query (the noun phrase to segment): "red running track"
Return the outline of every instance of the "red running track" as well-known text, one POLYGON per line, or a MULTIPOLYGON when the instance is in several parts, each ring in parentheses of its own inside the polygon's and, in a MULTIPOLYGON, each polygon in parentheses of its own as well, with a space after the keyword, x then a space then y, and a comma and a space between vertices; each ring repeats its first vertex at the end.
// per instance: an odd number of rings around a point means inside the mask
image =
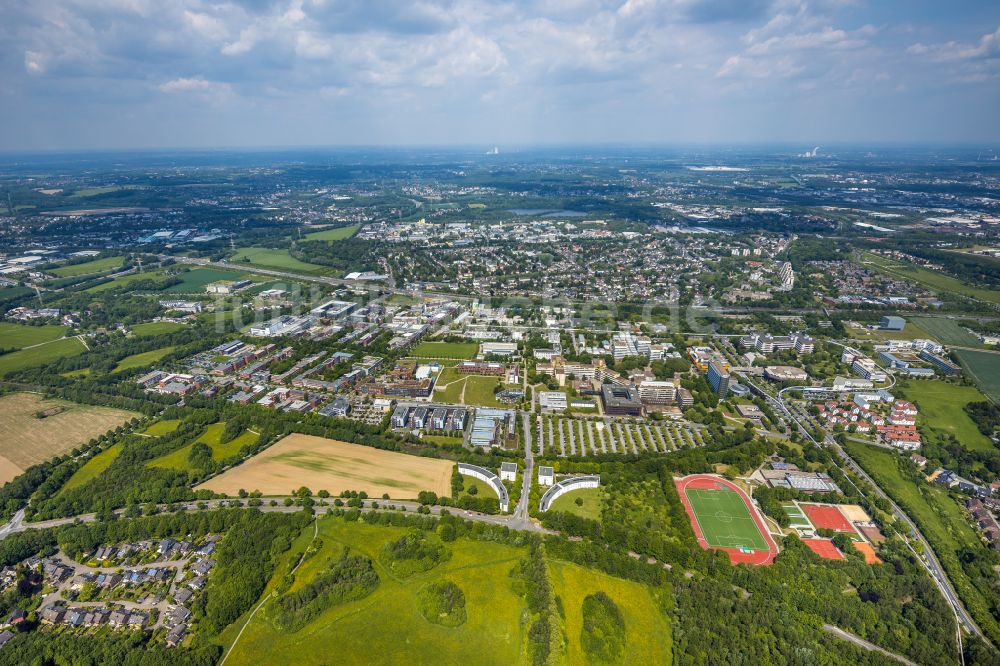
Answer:
POLYGON ((768 546, 768 551, 754 551, 747 553, 735 548, 711 547, 727 554, 734 565, 742 563, 761 565, 769 565, 773 562, 779 551, 764 522, 749 497, 740 487, 721 477, 707 474, 697 474, 675 480, 675 485, 699 544, 705 551, 710 548, 702 532, 686 494, 687 488, 720 490, 724 488, 735 492, 740 496, 768 546))

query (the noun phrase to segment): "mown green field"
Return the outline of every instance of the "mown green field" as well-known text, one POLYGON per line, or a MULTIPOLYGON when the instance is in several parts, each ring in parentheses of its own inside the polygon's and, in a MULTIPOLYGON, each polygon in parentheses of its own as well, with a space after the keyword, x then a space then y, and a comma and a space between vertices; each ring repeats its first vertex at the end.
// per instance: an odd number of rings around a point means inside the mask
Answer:
POLYGON ((60 493, 81 486, 95 478, 108 468, 121 452, 122 448, 122 444, 115 444, 89 459, 84 465, 77 470, 63 486, 60 490, 60 493))
POLYGON ((32 326, 18 324, 7 322, 0 322, 0 348, 15 348, 19 349, 29 346, 53 341, 62 337, 68 329, 63 326, 54 325, 32 326))
POLYGON ((475 357, 478 352, 479 346, 477 343, 457 343, 435 342, 426 341, 419 344, 409 355, 420 358, 437 358, 463 360, 471 359, 475 357))
POLYGON ((551 562, 549 567, 554 595, 560 598, 565 612, 565 627, 567 639, 566 664, 587 664, 594 663, 582 648, 581 639, 583 628, 582 606, 585 598, 598 592, 606 593, 620 610, 624 621, 625 635, 624 664, 646 664, 669 665, 672 661, 672 633, 668 617, 655 593, 641 584, 616 578, 581 566, 556 560, 551 562))
POLYGON ((162 272, 158 270, 150 271, 129 273, 115 278, 109 282, 105 282, 86 289, 86 293, 97 293, 127 285, 133 282, 141 280, 157 280, 162 278, 162 272))
POLYGON ((465 404, 477 406, 494 407, 503 407, 503 404, 497 400, 493 391, 498 382, 496 377, 490 376, 470 376, 467 381, 465 388, 464 396, 465 404))
POLYGON ((973 380, 982 392, 986 394, 995 402, 1000 403, 1000 354, 967 350, 956 350, 959 361, 965 371, 973 380))
POLYGON ((220 281, 230 281, 248 278, 246 274, 236 271, 231 271, 213 268, 198 267, 178 274, 177 277, 183 281, 166 289, 163 293, 204 293, 206 285, 220 281))
POLYGON ((309 273, 332 272, 330 268, 301 261, 291 256, 287 249, 281 249, 254 247, 245 247, 236 249, 228 261, 247 263, 256 266, 286 270, 294 272, 309 273))
POLYGON ((114 373, 121 372, 125 370, 147 366, 157 362, 172 352, 176 346, 167 346, 161 348, 128 356, 122 359, 112 371, 114 373))
POLYGON ((985 396, 973 386, 960 386, 941 381, 911 381, 900 385, 906 397, 917 405, 919 410, 918 423, 929 425, 934 429, 954 435, 962 445, 970 450, 991 451, 994 447, 992 442, 980 432, 974 422, 963 409, 967 403, 987 400, 985 396))
POLYGON ((0 356, 0 375, 14 371, 45 364, 60 358, 78 355, 86 351, 84 344, 77 337, 69 337, 56 340, 0 356))
POLYGON ((72 277, 94 273, 97 273, 121 267, 124 262, 124 257, 119 256, 117 257, 108 257, 96 259, 92 261, 60 267, 50 271, 53 274, 62 277, 72 277))
POLYGON ((899 279, 917 282, 932 290, 952 293, 992 303, 1000 303, 1000 291, 996 291, 972 286, 954 277, 919 267, 912 264, 906 264, 865 252, 863 256, 864 261, 868 262, 882 272, 899 279))
POLYGON ((188 459, 191 449, 196 442, 206 443, 212 450, 212 458, 216 461, 224 460, 237 454, 242 447, 256 441, 257 435, 247 430, 228 442, 220 444, 220 439, 225 426, 225 422, 219 422, 208 426, 205 431, 195 440, 181 448, 163 456, 154 459, 147 463, 148 466, 181 470, 188 469, 189 465, 188 459))
POLYGON ((943 344, 965 346, 979 347, 981 342, 964 328, 953 320, 939 317, 912 317, 908 320, 914 322, 931 336, 943 344))
POLYGON ((360 227, 360 225, 351 225, 351 226, 335 228, 306 234, 304 238, 307 240, 332 241, 343 240, 352 236, 360 227))
POLYGON ((134 325, 130 328, 134 334, 141 337, 159 335, 173 332, 182 329, 185 325, 181 323, 169 322, 147 322, 134 325))
POLYGON ((170 419, 157 421, 149 425, 142 433, 143 434, 155 437, 171 433, 177 429, 181 423, 181 419, 170 419))
POLYGON ((558 498, 550 505, 549 510, 571 513, 586 518, 600 521, 604 490, 599 488, 586 488, 567 493, 558 498), (582 507, 576 504, 577 499, 583 500, 582 507))
MULTIPOLYGON (((344 546, 371 558, 381 581, 372 594, 360 600, 330 607, 299 631, 291 633, 278 632, 262 610, 252 618, 228 658, 227 665, 294 664, 303 666, 336 663, 340 665, 363 664, 519 664, 527 628, 520 622, 525 608, 522 599, 512 592, 509 572, 526 551, 508 546, 460 539, 447 545, 452 557, 431 569, 399 580, 378 559, 384 544, 405 534, 406 529, 345 522, 336 518, 319 519, 320 552, 305 561, 296 574, 293 590, 314 578, 344 546), (417 606, 417 595, 428 583, 450 581, 461 587, 466 599, 467 621, 456 628, 427 622, 417 606)), ((219 637, 224 646, 230 645, 246 620, 240 619, 219 637)))

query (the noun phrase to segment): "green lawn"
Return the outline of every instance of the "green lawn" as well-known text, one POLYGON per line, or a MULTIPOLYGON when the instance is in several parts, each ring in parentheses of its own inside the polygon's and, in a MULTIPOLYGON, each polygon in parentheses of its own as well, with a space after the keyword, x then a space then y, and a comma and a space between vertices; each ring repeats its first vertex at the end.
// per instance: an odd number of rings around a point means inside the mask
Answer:
POLYGON ((474 487, 477 489, 475 495, 479 497, 492 498, 497 497, 497 493, 490 484, 470 476, 463 476, 462 479, 465 492, 474 487))
MULTIPOLYGON (((448 383, 443 391, 439 391, 435 390, 432 395, 433 402, 437 402, 453 404, 459 404, 463 389, 466 384, 466 378, 448 383)), ((438 385, 445 385, 440 383, 438 385)))
POLYGON ((61 339, 0 356, 0 375, 14 371, 45 364, 60 358, 78 355, 86 351, 84 344, 75 337, 61 339))
POLYGON ((685 492, 708 546, 724 548, 749 548, 753 550, 768 550, 768 545, 740 495, 730 490, 720 490, 689 488, 685 492))
POLYGON ((63 326, 54 325, 32 326, 18 324, 7 322, 0 322, 0 348, 15 348, 19 349, 29 346, 53 341, 62 337, 68 329, 63 326))
POLYGON ((977 385, 983 393, 987 394, 994 402, 1000 403, 1000 354, 982 351, 956 350, 956 354, 965 371, 977 385))
POLYGON ((112 372, 115 373, 134 368, 144 367, 157 362, 172 352, 176 346, 167 346, 161 348, 128 356, 122 359, 116 366, 112 372))
POLYGON ((236 455, 243 446, 256 442, 257 435, 247 430, 228 442, 220 444, 220 439, 225 426, 225 422, 219 422, 208 426, 205 431, 197 439, 177 450, 148 462, 147 466, 183 470, 188 469, 188 456, 193 445, 197 442, 206 443, 212 450, 212 458, 216 461, 221 461, 236 455))
POLYGON ((205 287, 209 284, 220 281, 231 281, 248 278, 246 274, 236 271, 223 270, 215 268, 199 267, 177 274, 182 282, 165 289, 163 293, 185 293, 192 294, 205 292, 205 287))
POLYGON ((465 404, 469 405, 491 407, 503 407, 504 405, 497 400, 493 391, 494 388, 497 384, 497 378, 490 376, 470 376, 467 380, 464 395, 465 404))
POLYGON ((671 624, 659 601, 654 595, 660 593, 638 583, 624 580, 574 564, 556 560, 551 562, 549 567, 554 595, 560 598, 565 614, 565 631, 567 638, 566 664, 594 664, 582 649, 581 638, 583 627, 582 605, 585 598, 600 591, 608 595, 622 613, 625 631, 624 665, 654 664, 668 666, 672 661, 672 639, 671 624))
POLYGON ((181 323, 169 322, 147 322, 134 325, 130 328, 134 334, 141 337, 159 335, 173 332, 182 329, 185 325, 181 323))
POLYGON ((91 458, 73 474, 60 490, 60 493, 81 486, 100 475, 104 470, 108 468, 121 452, 122 448, 122 444, 116 444, 101 452, 91 458))
POLYGON ((559 497, 550 505, 549 510, 566 512, 594 520, 600 520, 604 491, 601 487, 596 488, 585 488, 567 493, 559 497), (579 507, 575 501, 580 498, 584 503, 579 507))
POLYGON ((181 423, 181 419, 170 419, 157 421, 149 425, 142 433, 152 437, 156 437, 171 433, 177 429, 181 423))
POLYGON ((973 286, 957 278, 938 272, 926 269, 907 263, 902 263, 865 252, 863 256, 864 261, 868 262, 882 272, 899 279, 920 283, 930 290, 948 292, 992 303, 1000 303, 1000 291, 991 290, 973 286))
POLYGON ((89 293, 97 293, 127 285, 133 282, 143 280, 158 280, 163 277, 163 273, 157 269, 153 271, 149 271, 129 273, 115 278, 109 282, 105 282, 84 290, 89 293))
MULTIPOLYGON (((402 580, 392 575, 378 558, 384 544, 406 533, 406 529, 345 522, 333 517, 319 519, 320 552, 305 561, 297 572, 291 590, 296 590, 324 570, 329 559, 339 554, 344 546, 371 558, 381 581, 372 594, 360 600, 332 606, 296 633, 284 633, 275 629, 262 610, 252 618, 226 662, 228 666, 268 664, 312 664, 333 663, 345 666, 356 664, 520 664, 527 628, 521 621, 525 609, 522 599, 512 592, 509 573, 518 559, 525 555, 525 550, 497 544, 460 539, 447 545, 452 555, 446 562, 402 580), (417 595, 428 583, 450 580, 461 588, 466 598, 467 621, 456 628, 429 623, 418 609, 417 595)), ((220 635, 220 642, 228 647, 243 626, 242 618, 220 635)))
POLYGON ((429 342, 421 342, 411 353, 410 355, 414 357, 427 358, 439 358, 464 360, 474 358, 478 352, 479 346, 477 343, 459 343, 429 342))
POLYGON ((55 269, 49 272, 55 275, 62 277, 72 277, 94 273, 102 272, 121 267, 124 262, 124 257, 118 256, 116 257, 108 257, 96 259, 92 261, 64 266, 55 269))
POLYGON ((952 345, 977 347, 982 346, 977 338, 953 320, 939 317, 913 317, 908 320, 913 322, 943 344, 952 345))
POLYGON ((332 241, 343 240, 352 236, 361 226, 356 224, 351 226, 328 229, 322 231, 314 232, 306 234, 304 238, 307 240, 332 241))
MULTIPOLYGON (((967 403, 986 401, 985 396, 973 386, 960 386, 941 381, 911 381, 901 385, 902 392, 906 397, 917 405, 919 411, 918 422, 940 431, 954 435, 963 446, 971 450, 990 451, 994 449, 992 442, 978 430, 977 426, 963 409, 967 403)), ((1000 361, 1000 355, 993 355, 1000 361)))
POLYGON ((236 250, 229 259, 230 262, 239 263, 247 263, 256 266, 306 273, 334 272, 330 268, 314 264, 303 262, 291 256, 287 249, 281 249, 254 247, 244 247, 236 250))

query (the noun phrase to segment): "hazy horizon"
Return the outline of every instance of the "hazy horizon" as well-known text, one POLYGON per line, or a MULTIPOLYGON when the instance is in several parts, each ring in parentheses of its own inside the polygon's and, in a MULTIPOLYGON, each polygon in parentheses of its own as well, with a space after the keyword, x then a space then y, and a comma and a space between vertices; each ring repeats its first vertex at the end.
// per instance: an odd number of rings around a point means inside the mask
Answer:
POLYGON ((1000 5, 966 0, 943 5, 926 0, 873 3, 860 0, 570 0, 487 2, 479 0, 429 0, 405 4, 381 0, 182 0, 165 4, 148 0, 16 0, 5 7, 0 24, 1 151, 164 150, 372 147, 491 147, 593 145, 823 146, 870 144, 979 145, 1000 142, 1000 5))

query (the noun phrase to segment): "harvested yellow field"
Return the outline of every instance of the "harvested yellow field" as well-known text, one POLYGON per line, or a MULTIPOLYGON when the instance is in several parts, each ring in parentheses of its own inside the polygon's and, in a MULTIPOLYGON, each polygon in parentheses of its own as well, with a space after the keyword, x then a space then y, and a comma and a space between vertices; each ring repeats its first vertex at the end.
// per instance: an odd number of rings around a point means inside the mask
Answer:
POLYGON ((286 495, 303 486, 313 491, 326 490, 335 496, 345 490, 363 491, 377 499, 387 492, 392 499, 415 498, 420 491, 432 491, 440 495, 450 495, 453 462, 415 456, 303 434, 291 434, 247 461, 196 487, 234 496, 242 489, 261 492, 265 495, 286 495))
POLYGON ((0 485, 8 482, 28 467, 65 453, 82 444, 130 420, 139 414, 123 410, 78 404, 62 400, 48 400, 39 395, 30 393, 16 393, 0 398, 0 431, 5 435, 0 442, 0 485), (41 411, 51 414, 43 418, 36 417, 41 411))

